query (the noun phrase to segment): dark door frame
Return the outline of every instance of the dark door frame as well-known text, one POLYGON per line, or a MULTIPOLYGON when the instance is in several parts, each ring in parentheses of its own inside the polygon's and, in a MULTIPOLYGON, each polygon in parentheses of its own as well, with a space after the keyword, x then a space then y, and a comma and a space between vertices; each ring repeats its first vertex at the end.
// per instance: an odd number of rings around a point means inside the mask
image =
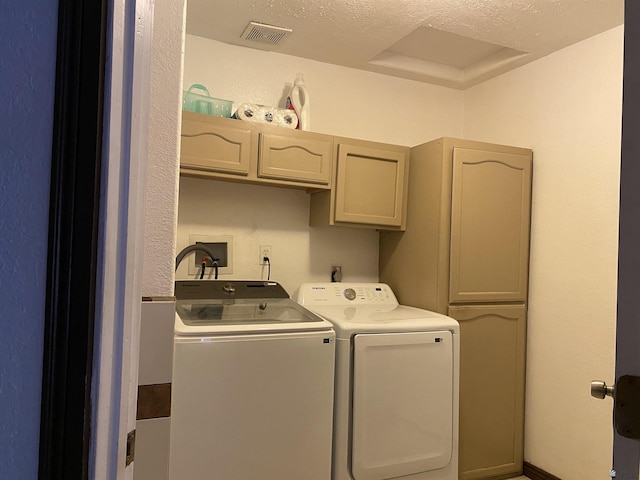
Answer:
POLYGON ((49 226, 45 331, 42 390, 39 467, 39 480, 65 480, 88 479, 92 413, 91 397, 96 285, 99 204, 100 196, 107 0, 59 0, 58 29, 49 226))
MULTIPOLYGON (((623 375, 633 375, 640 376, 640 356, 638 352, 638 339, 640 339, 640 305, 638 301, 640 262, 640 69, 640 2, 633 0, 626 0, 625 5, 623 98, 622 135, 620 189, 620 212, 619 235, 616 346, 616 379, 623 375)), ((636 440, 631 440, 614 433, 613 464, 617 479, 637 480, 640 460, 640 443, 636 440)))

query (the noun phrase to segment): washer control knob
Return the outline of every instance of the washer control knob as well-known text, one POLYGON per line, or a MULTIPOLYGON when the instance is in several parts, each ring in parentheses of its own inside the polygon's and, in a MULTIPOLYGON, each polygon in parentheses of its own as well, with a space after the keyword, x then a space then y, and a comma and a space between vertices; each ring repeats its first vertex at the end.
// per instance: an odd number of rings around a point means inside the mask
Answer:
POLYGON ((231 294, 235 293, 236 289, 236 287, 232 284, 224 284, 223 286, 223 290, 227 293, 231 294))
POLYGON ((348 288, 343 291, 343 293, 344 297, 349 300, 353 300, 356 298, 356 294, 355 290, 351 288, 348 288))

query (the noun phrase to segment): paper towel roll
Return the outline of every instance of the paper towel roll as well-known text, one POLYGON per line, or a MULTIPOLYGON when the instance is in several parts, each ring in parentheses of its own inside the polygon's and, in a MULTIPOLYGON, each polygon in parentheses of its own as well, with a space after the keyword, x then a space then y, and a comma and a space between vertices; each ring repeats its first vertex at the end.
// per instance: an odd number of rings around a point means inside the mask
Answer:
POLYGON ((295 129, 298 123, 298 118, 296 114, 293 110, 285 109, 280 109, 272 107, 254 104, 241 103, 235 113, 233 117, 249 122, 270 124, 295 129))

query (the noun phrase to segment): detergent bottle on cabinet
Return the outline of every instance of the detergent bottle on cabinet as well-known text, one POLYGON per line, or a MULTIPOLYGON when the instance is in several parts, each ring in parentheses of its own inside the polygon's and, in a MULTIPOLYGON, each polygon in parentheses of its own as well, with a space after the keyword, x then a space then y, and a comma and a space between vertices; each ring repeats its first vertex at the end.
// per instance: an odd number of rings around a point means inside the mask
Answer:
POLYGON ((297 129, 304 130, 310 130, 310 101, 308 92, 305 85, 304 78, 302 73, 298 73, 288 96, 286 104, 286 108, 290 109, 295 111, 299 119, 297 129))

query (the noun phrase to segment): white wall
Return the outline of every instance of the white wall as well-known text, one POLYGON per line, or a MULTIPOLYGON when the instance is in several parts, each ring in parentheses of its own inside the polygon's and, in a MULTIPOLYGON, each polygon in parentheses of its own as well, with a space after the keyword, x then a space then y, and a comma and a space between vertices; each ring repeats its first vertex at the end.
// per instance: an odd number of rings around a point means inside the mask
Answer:
POLYGON ((610 467, 612 442, 612 402, 593 399, 589 395, 589 382, 593 379, 614 380, 618 205, 620 150, 623 27, 618 27, 466 91, 464 137, 532 148, 534 152, 533 203, 527 365, 525 440, 525 460, 565 480, 603 479, 610 467))
POLYGON ((169 0, 155 3, 154 9, 153 42, 152 46, 149 127, 147 181, 145 193, 145 221, 144 262, 142 296, 153 297, 172 296, 173 292, 178 180, 182 66, 183 52, 183 39, 185 12, 185 0, 169 0))
MULTIPOLYGON (((185 89, 193 83, 204 84, 213 96, 230 100, 283 107, 286 94, 297 72, 303 72, 311 101, 312 131, 403 145, 412 145, 441 136, 458 136, 462 134, 463 92, 401 79, 279 54, 232 46, 188 34, 185 48, 184 81, 185 89)), ((219 278, 247 279, 266 278, 266 272, 258 264, 259 245, 273 245, 271 278, 282 283, 291 295, 303 281, 330 281, 330 265, 343 265, 343 281, 378 281, 378 234, 376 230, 343 227, 309 228, 309 196, 304 191, 186 178, 180 179, 177 246, 178 250, 190 244, 189 234, 233 235, 234 262, 232 275, 219 278)), ((187 263, 192 257, 183 261, 176 278, 188 278, 187 263)))
MULTIPOLYGON (((331 265, 343 265, 344 281, 364 281, 375 282, 378 278, 378 234, 368 229, 342 228, 309 228, 309 196, 305 191, 189 178, 182 178, 180 184, 178 235, 177 242, 179 246, 189 245, 189 234, 228 235, 233 236, 233 275, 218 277, 249 280, 267 278, 267 268, 258 265, 260 245, 272 245, 271 279, 280 282, 291 296, 302 282, 320 281, 330 282, 331 265)), ((188 278, 187 263, 195 259, 191 255, 183 261, 176 275, 177 280, 188 278)))
MULTIPOLYGON (((140 358, 139 385, 171 382, 171 371, 165 371, 165 379, 148 374, 149 366, 157 368, 171 366, 173 334, 172 330, 175 307, 171 300, 174 290, 174 273, 176 240, 179 157, 182 70, 186 0, 166 0, 154 3, 153 41, 152 45, 149 125, 148 156, 145 195, 145 216, 144 257, 142 285, 142 297, 153 297, 154 301, 144 302, 141 307, 140 358)), ((168 476, 168 457, 170 433, 170 421, 167 417, 136 421, 137 447, 134 475, 135 480, 166 480, 168 476)))
POLYGON ((290 56, 230 45, 187 34, 184 68, 184 89, 195 83, 204 84, 212 96, 235 101, 284 107, 285 99, 297 72, 303 72, 310 99, 311 130, 322 133, 411 146, 442 136, 462 136, 463 93, 460 91, 290 56))

